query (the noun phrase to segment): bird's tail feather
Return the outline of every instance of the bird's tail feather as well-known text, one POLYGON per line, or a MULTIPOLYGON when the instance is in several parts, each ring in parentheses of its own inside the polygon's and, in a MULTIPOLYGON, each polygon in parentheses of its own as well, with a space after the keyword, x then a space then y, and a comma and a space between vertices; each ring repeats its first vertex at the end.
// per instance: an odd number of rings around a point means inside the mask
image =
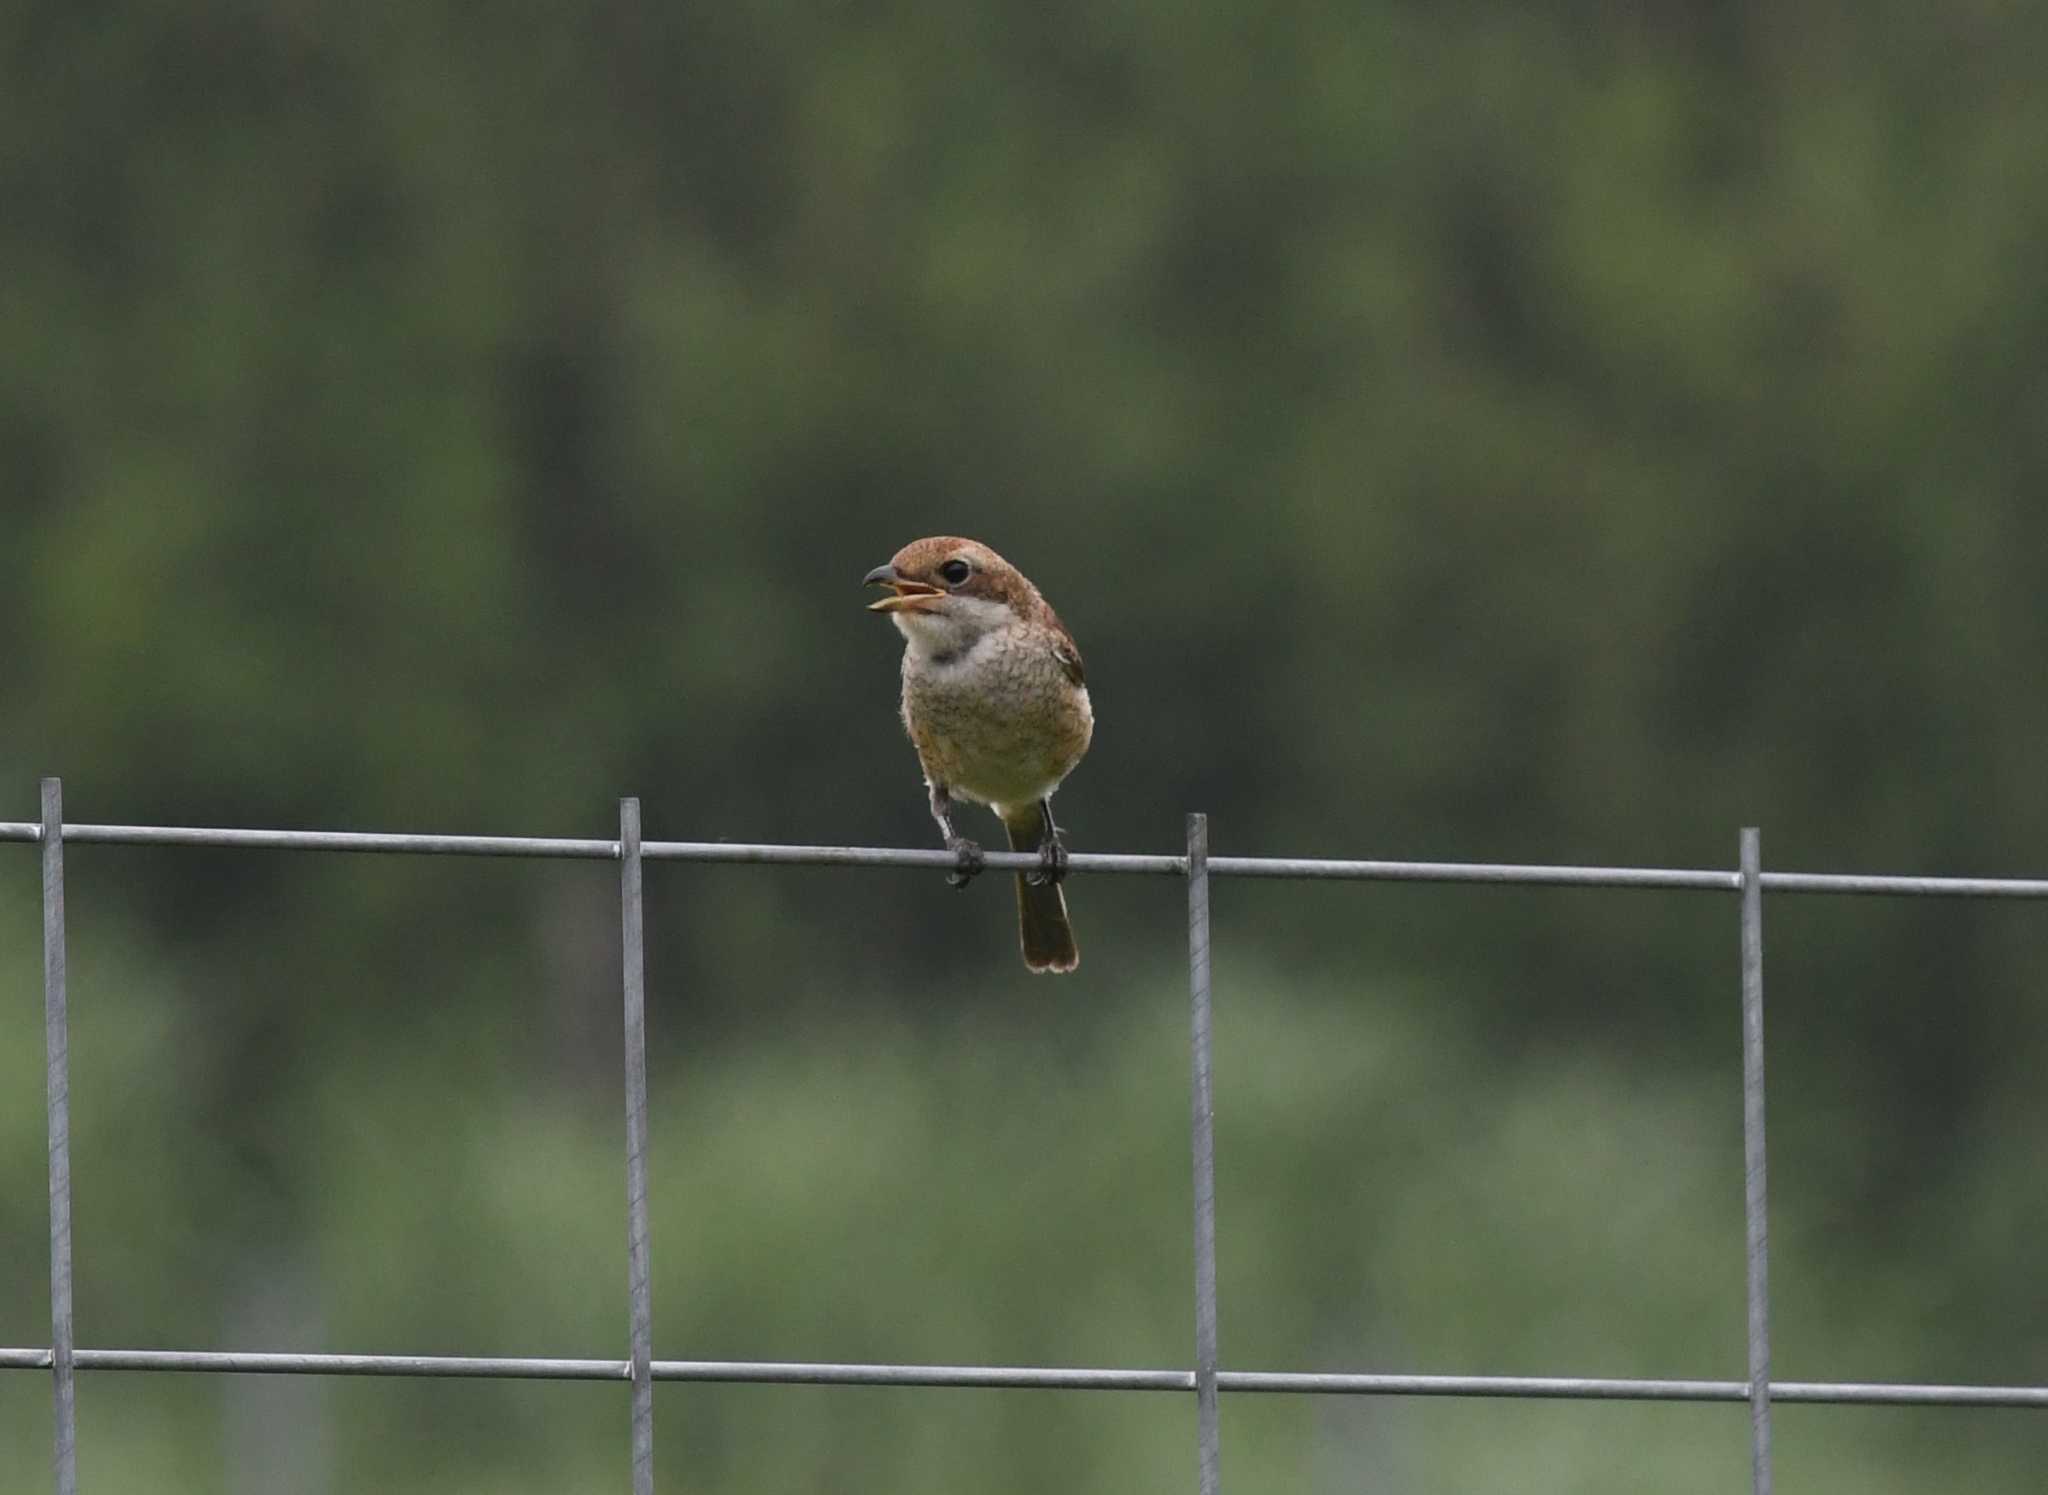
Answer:
MULTIPOLYGON (((1033 885, 1021 872, 1016 877, 1021 950, 1026 964, 1033 972, 1069 973, 1078 966, 1078 950, 1069 920, 1063 889, 1057 884, 1033 885)), ((1043 807, 1035 804, 1018 810, 1004 822, 1012 851, 1037 851, 1046 831, 1043 807)))

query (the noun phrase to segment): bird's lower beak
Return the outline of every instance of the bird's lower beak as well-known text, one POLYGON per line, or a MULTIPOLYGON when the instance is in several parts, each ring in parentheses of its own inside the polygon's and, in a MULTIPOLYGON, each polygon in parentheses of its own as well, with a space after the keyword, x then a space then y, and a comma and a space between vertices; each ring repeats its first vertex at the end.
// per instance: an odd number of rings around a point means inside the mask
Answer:
POLYGON ((883 585, 892 589, 893 594, 870 604, 868 611, 893 612, 907 610, 920 610, 919 605, 924 599, 943 595, 940 588, 900 577, 892 565, 883 565, 869 572, 863 579, 863 585, 883 585))

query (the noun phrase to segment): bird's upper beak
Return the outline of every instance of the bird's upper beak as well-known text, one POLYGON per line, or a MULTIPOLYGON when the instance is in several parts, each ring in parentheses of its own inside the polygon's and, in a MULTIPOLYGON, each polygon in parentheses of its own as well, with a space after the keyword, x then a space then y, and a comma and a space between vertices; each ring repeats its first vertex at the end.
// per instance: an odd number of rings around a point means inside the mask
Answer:
POLYGON ((942 588, 900 577, 892 564, 885 564, 870 571, 863 579, 863 585, 883 585, 892 589, 894 594, 871 603, 868 610, 881 612, 922 611, 922 600, 943 595, 942 588))

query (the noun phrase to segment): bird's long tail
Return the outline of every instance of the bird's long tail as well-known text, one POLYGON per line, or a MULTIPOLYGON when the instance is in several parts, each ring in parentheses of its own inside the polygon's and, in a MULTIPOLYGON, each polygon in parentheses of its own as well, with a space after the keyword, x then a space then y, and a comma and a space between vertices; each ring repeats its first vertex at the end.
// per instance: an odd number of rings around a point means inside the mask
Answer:
MULTIPOLYGON (((1071 972, 1078 966, 1078 953, 1062 888, 1057 884, 1033 885, 1024 873, 1017 874, 1017 884, 1020 942, 1025 963, 1033 972, 1071 972)), ((1046 834, 1046 815, 1040 804, 1015 809, 1004 821, 1012 851, 1037 852, 1046 834)))

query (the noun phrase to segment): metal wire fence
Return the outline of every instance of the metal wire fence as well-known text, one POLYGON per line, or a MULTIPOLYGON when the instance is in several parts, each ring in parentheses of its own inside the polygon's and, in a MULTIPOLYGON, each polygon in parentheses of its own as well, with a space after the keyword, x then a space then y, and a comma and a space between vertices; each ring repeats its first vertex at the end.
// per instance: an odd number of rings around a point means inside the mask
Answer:
MULTIPOLYGON (((1188 815, 1185 855, 1072 854, 1072 873, 1181 877, 1188 891, 1194 1286, 1193 1366, 1179 1369, 673 1360, 655 1359, 650 1274, 643 895, 643 864, 654 861, 950 870, 955 858, 943 850, 642 840, 638 800, 622 800, 616 840, 66 824, 59 780, 45 779, 39 822, 0 822, 0 841, 38 844, 42 870, 52 1330, 49 1347, 0 1347, 0 1370, 49 1371, 54 1393, 53 1469, 57 1495, 77 1495, 75 1376, 93 1370, 621 1381, 629 1386, 632 1492, 654 1491, 654 1381, 1135 1391, 1194 1393, 1199 1492, 1221 1491, 1218 1395, 1236 1393, 1576 1399, 1746 1403, 1749 1415, 1753 1495, 1771 1492, 1771 1409, 1774 1402, 2048 1408, 2048 1386, 1771 1380, 1763 1040, 1763 894, 2048 899, 2048 880, 1764 872, 1756 829, 1741 830, 1736 870, 1211 857, 1206 816, 1188 815), (614 860, 619 864, 623 964, 626 1232, 630 1313, 625 1355, 618 1360, 79 1348, 73 1329, 64 853, 66 843, 217 847, 300 851, 614 860), (1217 877, 1671 889, 1734 895, 1738 904, 1747 1257, 1747 1379, 1739 1380, 1225 1370, 1219 1358, 1211 1033, 1210 880, 1217 877)), ((1034 870, 1036 854, 988 852, 990 869, 1034 870)))

